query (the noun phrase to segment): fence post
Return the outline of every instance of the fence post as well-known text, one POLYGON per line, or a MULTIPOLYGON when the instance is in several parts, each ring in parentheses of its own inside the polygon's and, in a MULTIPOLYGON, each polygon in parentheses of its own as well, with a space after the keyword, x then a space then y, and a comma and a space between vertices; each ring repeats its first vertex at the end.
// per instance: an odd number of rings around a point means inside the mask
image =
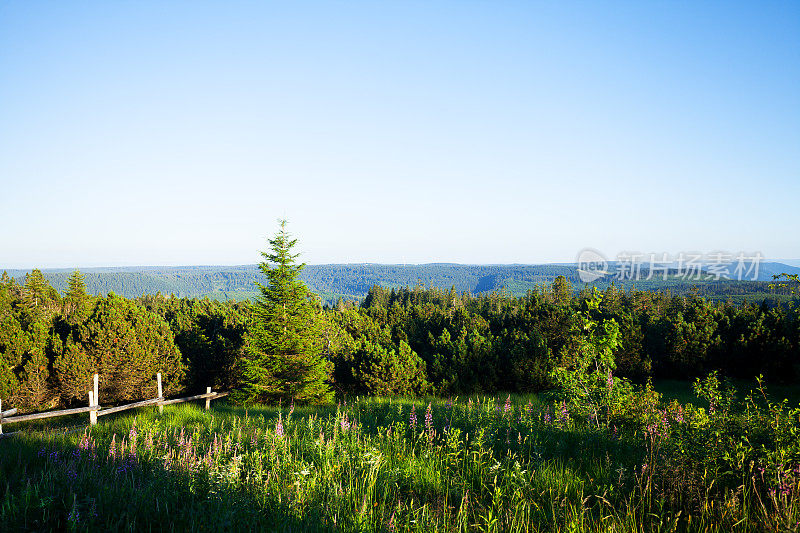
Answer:
POLYGON ((99 377, 97 373, 95 373, 93 377, 94 404, 95 406, 99 406, 99 377))
MULTIPOLYGON (((210 402, 211 400, 210 398, 206 398, 205 401, 205 410, 209 410, 210 406, 210 402)), ((211 387, 207 387, 206 392, 208 394, 212 393, 211 392, 211 387)))
MULTIPOLYGON (((158 398, 163 398, 161 373, 159 371, 157 374, 157 390, 158 398)), ((163 405, 159 405, 158 407, 159 411, 159 415, 163 413, 163 405)))
MULTIPOLYGON (((90 425, 97 425, 97 410, 93 410, 89 412, 90 418, 90 425)), ((95 405, 94 391, 89 391, 89 406, 91 407, 95 405)))

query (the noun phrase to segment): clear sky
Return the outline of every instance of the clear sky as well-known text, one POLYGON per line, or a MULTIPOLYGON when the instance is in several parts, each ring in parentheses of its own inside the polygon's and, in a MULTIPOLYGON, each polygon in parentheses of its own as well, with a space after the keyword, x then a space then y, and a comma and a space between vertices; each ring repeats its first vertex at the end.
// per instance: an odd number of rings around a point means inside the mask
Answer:
POLYGON ((691 250, 760 251, 770 258, 800 257, 800 2, 669 1, 593 2, 412 1, 380 2, 29 1, 0 2, 0 267, 223 264, 256 263, 279 217, 288 218, 307 262, 401 262, 526 263, 570 261, 587 245, 611 255, 623 250, 676 253, 691 250))

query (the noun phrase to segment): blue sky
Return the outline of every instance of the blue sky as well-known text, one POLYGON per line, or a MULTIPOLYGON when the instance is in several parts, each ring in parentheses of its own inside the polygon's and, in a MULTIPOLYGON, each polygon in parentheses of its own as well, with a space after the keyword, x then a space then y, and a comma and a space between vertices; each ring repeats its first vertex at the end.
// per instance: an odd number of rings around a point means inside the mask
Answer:
POLYGON ((612 256, 619 252, 760 251, 769 258, 800 257, 800 22, 799 2, 370 2, 0 2, 0 7, 0 267, 222 264, 255 263, 279 217, 288 218, 307 262, 405 262, 524 263, 572 261, 581 247, 594 247, 612 256))

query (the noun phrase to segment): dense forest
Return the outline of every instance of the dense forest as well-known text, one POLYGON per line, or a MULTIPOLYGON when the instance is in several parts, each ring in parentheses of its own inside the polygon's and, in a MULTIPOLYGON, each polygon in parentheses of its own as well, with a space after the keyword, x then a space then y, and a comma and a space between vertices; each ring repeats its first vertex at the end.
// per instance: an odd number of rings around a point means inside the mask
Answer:
MULTIPOLYGON (((502 290, 479 294, 419 286, 396 289, 373 286, 361 302, 341 300, 329 307, 316 298, 315 310, 325 357, 332 363, 332 386, 337 393, 413 394, 548 390, 551 368, 569 359, 584 334, 575 318, 588 311, 600 319, 613 319, 620 327, 621 345, 615 352, 616 374, 641 382, 651 378, 692 378, 716 369, 728 377, 748 378, 760 374, 774 382, 793 382, 800 372, 800 313, 794 301, 782 305, 714 301, 697 292, 685 294, 606 287, 598 309, 586 310, 591 289, 575 286, 564 276, 518 297, 502 290)), ((237 384, 236 365, 253 311, 253 303, 150 295, 132 299, 116 295, 89 296, 83 275, 74 271, 60 294, 37 269, 33 271, 20 283, 6 273, 0 280, 0 396, 5 404, 31 410, 85 403, 91 373, 103 373, 101 396, 106 404, 153 395, 155 372, 165 374, 165 394, 215 387, 230 388, 237 384)))
MULTIPOLYGON (((522 296, 544 284, 550 284, 559 276, 564 276, 577 291, 586 286, 580 281, 576 265, 470 265, 440 263, 417 265, 349 264, 306 265, 300 279, 327 304, 332 305, 340 298, 347 300, 362 300, 372 287, 398 288, 420 284, 445 290, 454 287, 458 293, 484 294, 505 289, 515 296, 522 296)), ((174 295, 178 297, 246 300, 258 295, 253 283, 261 279, 257 265, 236 266, 132 267, 86 269, 84 273, 87 294, 104 296, 111 293, 129 298, 137 298, 146 294, 174 295)), ((778 263, 765 262, 760 265, 756 281, 716 280, 689 280, 673 275, 668 278, 624 282, 624 287, 645 290, 668 290, 673 294, 689 295, 696 286, 701 294, 710 298, 735 301, 786 300, 785 295, 770 290, 769 283, 777 273, 800 273, 800 268, 778 263)), ((44 278, 59 292, 67 291, 71 270, 42 270, 44 278)), ((8 274, 19 284, 24 284, 28 270, 9 270, 8 274)), ((615 282, 613 278, 600 278, 593 285, 603 290, 615 282)))

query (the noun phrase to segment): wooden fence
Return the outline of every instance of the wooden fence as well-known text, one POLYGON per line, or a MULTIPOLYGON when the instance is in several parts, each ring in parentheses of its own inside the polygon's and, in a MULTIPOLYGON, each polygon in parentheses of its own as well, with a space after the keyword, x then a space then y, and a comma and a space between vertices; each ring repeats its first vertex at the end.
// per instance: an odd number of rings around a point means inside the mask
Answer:
POLYGON ((0 438, 14 434, 15 433, 3 433, 3 424, 7 424, 56 417, 72 415, 89 412, 89 421, 91 425, 97 424, 97 417, 136 408, 152 405, 158 406, 159 413, 163 412, 163 406, 197 400, 205 399, 205 409, 209 410, 211 401, 228 395, 228 392, 212 392, 211 387, 207 387, 206 393, 192 396, 167 400, 163 398, 162 388, 161 373, 159 372, 156 377, 157 392, 158 396, 155 398, 112 407, 102 407, 99 403, 99 374, 93 374, 93 390, 88 392, 88 406, 70 409, 27 414, 15 416, 18 410, 15 408, 2 412, 2 402, 0 398, 0 438))

